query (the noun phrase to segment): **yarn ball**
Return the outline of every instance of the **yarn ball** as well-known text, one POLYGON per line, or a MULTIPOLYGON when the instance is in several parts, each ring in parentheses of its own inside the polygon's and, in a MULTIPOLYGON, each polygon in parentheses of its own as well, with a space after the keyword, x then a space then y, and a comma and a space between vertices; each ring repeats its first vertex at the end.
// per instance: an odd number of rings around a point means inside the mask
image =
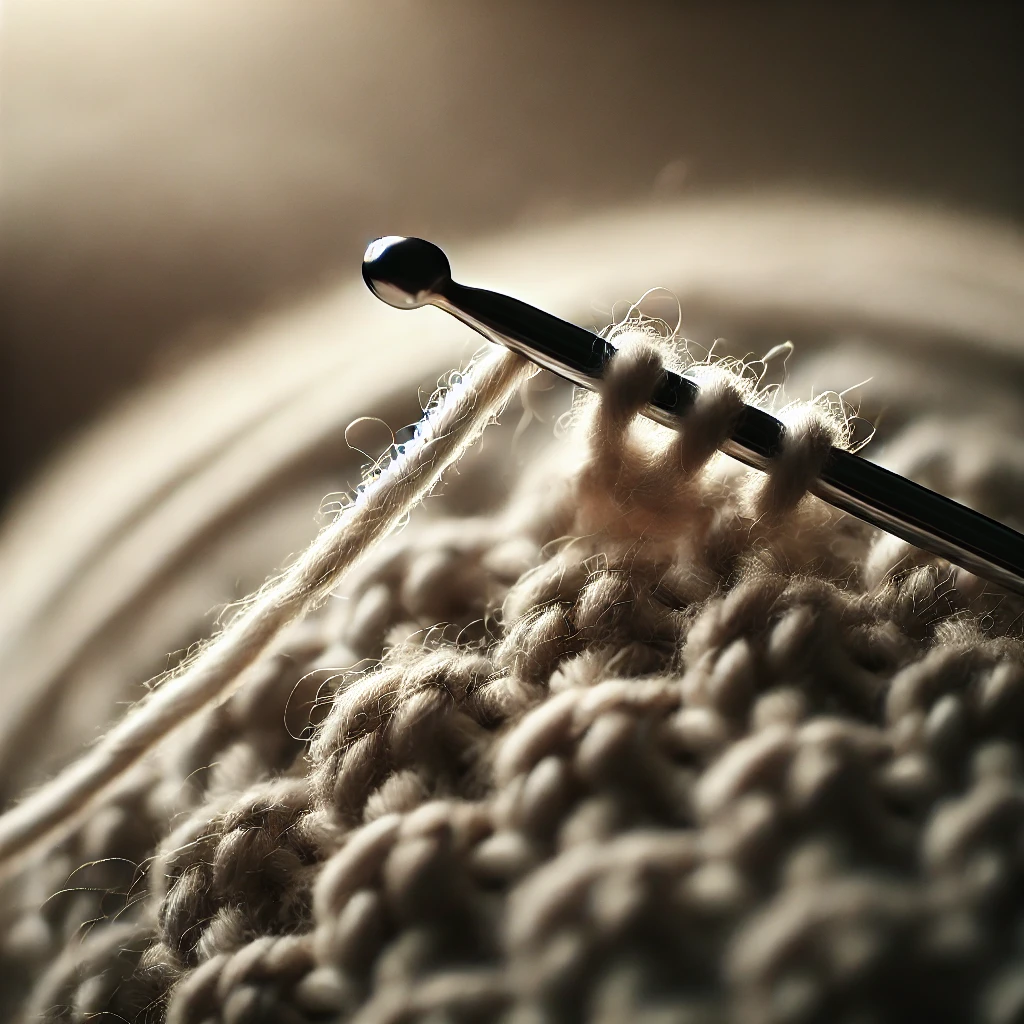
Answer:
MULTIPOLYGON (((627 323, 600 394, 576 399, 567 427, 553 429, 571 396, 545 373, 524 385, 522 418, 507 414, 402 530, 370 549, 323 607, 290 626, 226 699, 192 717, 124 775, 87 821, 0 891, 3 996, 17 1020, 113 1020, 176 1024, 447 1021, 797 1024, 921 1021, 1009 1024, 1024 1015, 1021 911, 1024 906, 1024 602, 821 503, 806 492, 829 445, 855 443, 847 406, 812 395, 794 372, 784 401, 764 360, 703 360, 701 399, 679 432, 638 416, 665 363, 688 359, 645 321, 627 323), (745 469, 717 452, 743 400, 770 405, 787 424, 785 451, 768 475, 745 469)), ((1014 525, 1024 470, 1008 427, 1023 415, 994 381, 989 422, 949 421, 959 444, 920 412, 930 385, 924 372, 916 391, 877 422, 888 464, 1014 525)), ((817 365, 842 366, 843 334, 817 365)))

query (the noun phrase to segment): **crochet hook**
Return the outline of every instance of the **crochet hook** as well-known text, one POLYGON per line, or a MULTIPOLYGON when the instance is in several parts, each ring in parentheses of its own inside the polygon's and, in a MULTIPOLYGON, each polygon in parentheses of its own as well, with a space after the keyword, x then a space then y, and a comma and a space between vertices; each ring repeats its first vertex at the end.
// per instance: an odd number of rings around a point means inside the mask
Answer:
MULTIPOLYGON (((452 279, 449 261, 441 248, 421 238, 386 236, 370 243, 361 266, 364 282, 379 299, 402 310, 431 304, 454 316, 492 342, 506 346, 556 374, 588 389, 594 389, 616 349, 609 341, 514 298, 495 292, 461 285, 452 279)), ((837 508, 986 579, 1024 596, 1024 537, 1007 526, 848 451, 833 447, 810 491, 837 508)), ((766 471, 782 448, 785 431, 782 421, 761 409, 746 404, 722 450, 757 470, 766 471)), ((678 430, 700 390, 695 381, 667 369, 643 413, 651 419, 678 430)))

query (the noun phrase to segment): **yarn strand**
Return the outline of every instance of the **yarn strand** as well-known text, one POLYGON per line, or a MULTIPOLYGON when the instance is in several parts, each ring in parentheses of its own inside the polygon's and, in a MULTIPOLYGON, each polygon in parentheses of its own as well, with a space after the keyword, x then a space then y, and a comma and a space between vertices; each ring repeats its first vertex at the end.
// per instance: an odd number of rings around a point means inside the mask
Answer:
POLYGON ((536 367, 520 356, 499 348, 481 358, 421 421, 414 439, 402 447, 395 459, 361 489, 352 504, 343 510, 288 569, 254 595, 223 631, 199 651, 197 655, 136 704, 91 750, 0 818, 0 878, 17 870, 30 850, 54 843, 68 833, 115 782, 172 730, 211 703, 227 696, 241 681, 241 675, 289 624, 324 601, 353 565, 377 543, 394 530, 477 438, 536 367))

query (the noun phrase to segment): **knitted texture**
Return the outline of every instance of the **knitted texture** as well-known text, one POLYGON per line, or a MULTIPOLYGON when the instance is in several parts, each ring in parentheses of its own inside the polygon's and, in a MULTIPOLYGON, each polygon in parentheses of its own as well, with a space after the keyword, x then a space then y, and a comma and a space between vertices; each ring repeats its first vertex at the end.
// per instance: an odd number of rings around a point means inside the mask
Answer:
POLYGON ((1024 953, 1019 934, 1024 838, 1024 657, 1018 635, 1022 604, 804 495, 828 446, 845 438, 822 404, 785 408, 786 446, 774 472, 763 477, 715 454, 749 388, 727 370, 705 368, 701 400, 678 434, 636 418, 660 373, 662 351, 642 334, 625 341, 599 397, 584 404, 573 432, 523 476, 506 505, 483 514, 416 518, 377 550, 324 613, 297 624, 227 701, 194 719, 130 774, 87 824, 6 894, 5 973, 35 978, 24 1020, 260 1024, 324 1021, 584 1021, 789 1022, 1016 1021, 1024 1011, 1024 953))

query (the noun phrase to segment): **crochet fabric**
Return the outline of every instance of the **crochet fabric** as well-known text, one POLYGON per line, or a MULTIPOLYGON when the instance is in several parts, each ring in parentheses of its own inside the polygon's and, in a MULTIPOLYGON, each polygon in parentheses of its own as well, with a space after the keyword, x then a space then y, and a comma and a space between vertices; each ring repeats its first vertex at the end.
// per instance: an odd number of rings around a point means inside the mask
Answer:
MULTIPOLYGON (((29 871, 5 905, 4 991, 25 1020, 259 1024, 322 1022, 785 1022, 1019 1021, 1024 1010, 1021 867, 1024 856, 1024 660, 1017 636, 1022 604, 803 495, 836 425, 819 405, 787 410, 790 442, 776 472, 765 478, 715 454, 741 396, 735 375, 710 369, 689 427, 679 435, 635 418, 659 373, 661 351, 639 335, 616 358, 602 398, 584 405, 568 438, 531 449, 529 438, 551 428, 493 428, 454 486, 461 500, 430 505, 371 556, 324 613, 297 626, 227 703, 182 727, 69 842, 29 871), (486 468, 523 450, 530 465, 503 499, 486 468)), ((972 481, 998 487, 1006 468, 994 459, 972 481)))

